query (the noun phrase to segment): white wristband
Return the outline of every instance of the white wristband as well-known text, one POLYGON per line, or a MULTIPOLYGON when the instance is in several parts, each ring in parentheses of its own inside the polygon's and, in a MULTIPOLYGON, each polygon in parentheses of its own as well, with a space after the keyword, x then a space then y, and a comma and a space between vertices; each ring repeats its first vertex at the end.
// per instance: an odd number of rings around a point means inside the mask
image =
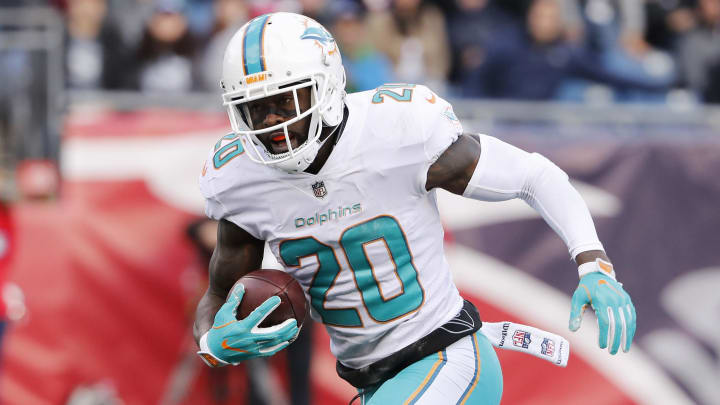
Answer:
POLYGON ((580 278, 590 273, 597 272, 603 273, 614 280, 616 280, 615 272, 612 264, 600 258, 596 258, 595 261, 584 263, 578 266, 578 272, 580 278))
POLYGON ((230 364, 214 356, 211 351, 207 342, 208 336, 208 331, 199 339, 199 346, 200 350, 197 353, 205 363, 209 366, 214 368, 224 366, 230 364))

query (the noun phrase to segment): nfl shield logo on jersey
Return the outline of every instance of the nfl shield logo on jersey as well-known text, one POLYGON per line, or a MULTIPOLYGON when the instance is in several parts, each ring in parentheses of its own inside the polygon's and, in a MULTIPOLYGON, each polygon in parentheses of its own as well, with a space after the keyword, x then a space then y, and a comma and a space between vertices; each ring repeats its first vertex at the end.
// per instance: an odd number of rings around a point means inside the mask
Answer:
POLYGON ((327 194, 327 190, 324 184, 324 181, 319 181, 313 184, 312 185, 312 189, 315 197, 320 198, 324 198, 327 194))
POLYGON ((550 357, 554 355, 555 350, 554 345, 555 347, 554 341, 551 340, 547 338, 544 338, 542 343, 541 344, 541 353, 550 357))
POLYGON ((519 330, 514 333, 513 338, 513 344, 518 347, 521 347, 527 349, 531 341, 531 334, 528 332, 519 330))

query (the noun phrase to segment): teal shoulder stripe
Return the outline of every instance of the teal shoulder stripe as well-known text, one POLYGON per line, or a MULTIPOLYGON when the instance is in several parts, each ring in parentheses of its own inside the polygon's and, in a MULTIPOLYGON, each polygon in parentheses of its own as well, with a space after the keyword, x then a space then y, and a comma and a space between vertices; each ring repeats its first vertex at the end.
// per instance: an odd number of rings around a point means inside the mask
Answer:
POLYGON ((243 50, 245 72, 248 75, 260 72, 266 70, 265 65, 263 47, 263 34, 269 16, 267 13, 266 15, 260 16, 251 21, 251 22, 247 28, 244 39, 243 50))

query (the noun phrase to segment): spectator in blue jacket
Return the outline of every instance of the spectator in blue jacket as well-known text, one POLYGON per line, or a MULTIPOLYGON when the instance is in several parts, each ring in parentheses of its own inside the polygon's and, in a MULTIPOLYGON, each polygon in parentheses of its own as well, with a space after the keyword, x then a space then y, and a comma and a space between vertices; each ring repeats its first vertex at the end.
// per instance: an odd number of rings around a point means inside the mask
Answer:
POLYGON ((493 38, 493 34, 497 31, 513 25, 520 25, 519 21, 502 9, 491 0, 456 0, 454 8, 449 12, 447 25, 452 57, 450 75, 449 79, 454 85, 461 87, 464 80, 481 66, 486 56, 488 44, 493 38))
POLYGON ((528 11, 526 27, 520 30, 510 28, 501 32, 496 33, 497 37, 489 42, 486 58, 481 66, 463 85, 463 96, 534 100, 547 100, 561 98, 579 101, 583 100, 586 88, 593 82, 603 83, 619 90, 632 89, 650 94, 663 94, 672 82, 659 79, 655 82, 637 80, 616 74, 604 68, 596 55, 581 46, 566 40, 561 10, 556 0, 533 0, 528 11))
POLYGON ((347 76, 347 86, 348 92, 362 91, 375 88, 383 84, 395 81, 392 64, 387 56, 376 49, 368 37, 365 24, 366 12, 358 3, 351 1, 336 2, 332 7, 335 21, 332 30, 340 47, 347 76))
POLYGON ((720 0, 698 0, 696 11, 698 26, 693 30, 684 35, 681 39, 678 50, 678 58, 683 77, 683 83, 700 97, 709 102, 720 102, 720 53, 720 0))

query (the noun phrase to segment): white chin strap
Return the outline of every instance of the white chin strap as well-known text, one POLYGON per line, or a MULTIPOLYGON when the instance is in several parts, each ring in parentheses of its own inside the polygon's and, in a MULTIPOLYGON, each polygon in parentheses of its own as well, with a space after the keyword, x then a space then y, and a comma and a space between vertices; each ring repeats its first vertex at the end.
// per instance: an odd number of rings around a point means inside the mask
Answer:
MULTIPOLYGON (((319 138, 313 142, 305 146, 303 150, 294 157, 284 161, 276 163, 271 163, 273 166, 290 173, 296 173, 305 171, 312 163, 316 157, 320 149, 328 139, 332 138, 333 134, 341 127, 342 121, 340 124, 336 125, 328 135, 321 141, 319 138)), ((324 129, 321 124, 320 132, 324 129)))
POLYGON ((305 171, 312 163, 315 159, 320 149, 328 139, 330 139, 339 126, 338 124, 322 141, 318 139, 307 145, 303 151, 299 153, 294 157, 278 163, 271 163, 271 165, 289 173, 297 173, 305 171))
POLYGON ((303 151, 291 158, 277 163, 269 162, 270 165, 287 172, 294 173, 302 172, 308 168, 311 165, 324 141, 316 140, 307 145, 303 151))

